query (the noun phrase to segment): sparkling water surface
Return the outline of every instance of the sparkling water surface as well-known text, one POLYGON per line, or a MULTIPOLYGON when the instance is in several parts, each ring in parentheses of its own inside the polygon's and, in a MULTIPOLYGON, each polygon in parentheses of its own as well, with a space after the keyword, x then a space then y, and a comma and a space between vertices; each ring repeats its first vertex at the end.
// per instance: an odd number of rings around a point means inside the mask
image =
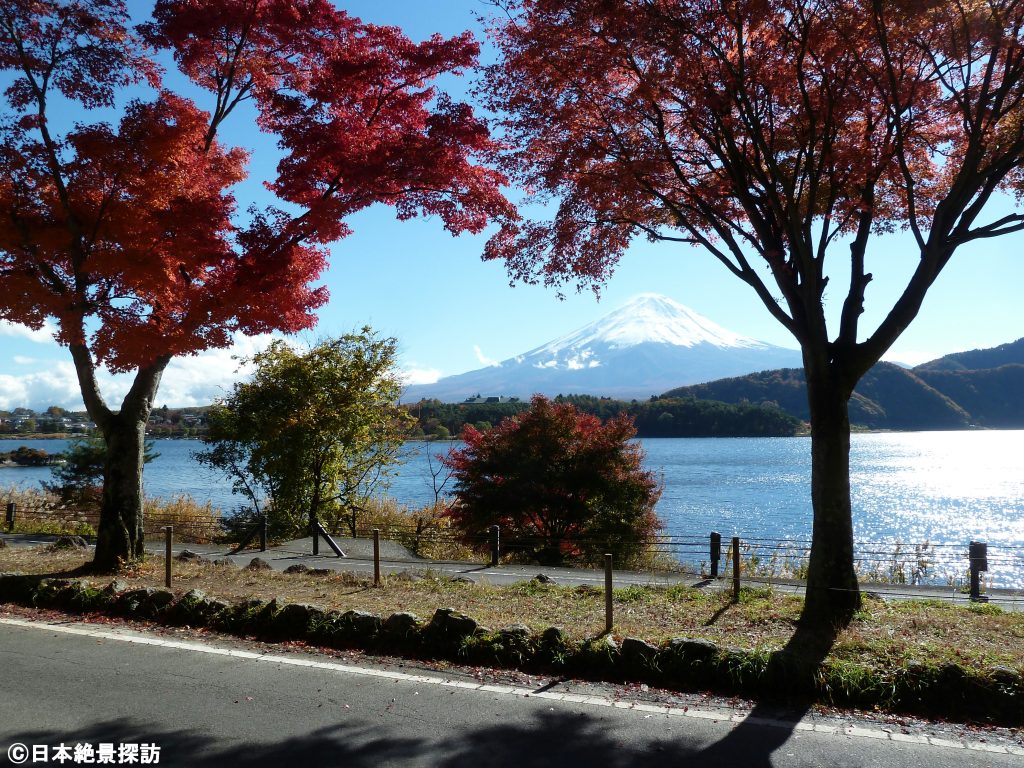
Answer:
MULTIPOLYGON (((969 540, 983 540, 1000 549, 1000 571, 1019 570, 1024 584, 1024 561, 1015 548, 1024 553, 1024 431, 976 431, 854 434, 852 438, 851 479, 856 540, 862 548, 872 543, 913 545, 928 541, 936 549, 965 550, 969 540)), ((811 531, 810 478, 810 439, 786 438, 643 439, 647 467, 659 475, 665 487, 657 508, 669 534, 703 536, 713 530, 747 539, 809 540, 811 531)), ((156 440, 159 457, 145 469, 145 489, 149 495, 166 498, 185 493, 227 511, 239 505, 226 480, 196 464, 191 454, 203 446, 196 440, 156 440)), ((388 493, 402 504, 412 507, 429 504, 435 497, 426 456, 447 450, 447 443, 408 443, 406 458, 388 493)), ((34 486, 50 477, 47 468, 0 469, 0 486, 34 486)), ((0 440, 0 452, 25 444, 55 453, 65 448, 65 440, 0 440)))

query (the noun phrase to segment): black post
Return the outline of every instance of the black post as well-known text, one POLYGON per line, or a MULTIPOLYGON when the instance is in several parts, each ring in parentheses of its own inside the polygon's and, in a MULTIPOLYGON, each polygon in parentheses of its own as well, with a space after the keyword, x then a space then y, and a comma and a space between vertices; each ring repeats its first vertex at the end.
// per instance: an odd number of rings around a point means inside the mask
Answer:
POLYGON ((721 555, 721 534, 717 532, 711 532, 710 537, 710 578, 717 578, 719 574, 719 566, 721 555))
POLYGON ((739 603, 740 587, 740 575, 741 571, 740 560, 740 541, 739 537, 732 537, 732 544, 733 568, 733 601, 739 603))
POLYGON ((970 541, 969 546, 970 578, 970 600, 980 602, 986 602, 989 597, 981 595, 980 584, 980 571, 988 571, 987 562, 987 544, 983 542, 970 541))
POLYGON ((500 556, 500 528, 497 524, 490 527, 491 547, 491 556, 490 567, 498 567, 500 556))
POLYGON ((380 532, 378 528, 374 528, 372 532, 373 536, 373 552, 374 586, 379 586, 380 582, 380 532))
POLYGON ((15 522, 16 510, 16 502, 9 502, 6 506, 6 521, 9 532, 13 530, 15 522))
POLYGON ((268 539, 268 517, 266 513, 261 516, 260 531, 260 552, 266 552, 268 539))
POLYGON ((310 530, 313 538, 312 549, 312 555, 319 555, 319 527, 315 512, 311 512, 310 521, 310 530))
POLYGON ((173 560, 172 556, 173 526, 164 526, 165 538, 165 587, 171 590, 172 582, 172 564, 173 560))

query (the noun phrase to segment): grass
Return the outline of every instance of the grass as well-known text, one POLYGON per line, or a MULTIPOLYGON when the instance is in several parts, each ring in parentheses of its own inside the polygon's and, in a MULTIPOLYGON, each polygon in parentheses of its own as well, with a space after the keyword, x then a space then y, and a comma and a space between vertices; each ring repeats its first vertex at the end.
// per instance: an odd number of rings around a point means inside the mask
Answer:
MULTIPOLYGON (((180 592, 198 588, 212 597, 233 601, 276 597, 286 602, 309 603, 329 609, 366 611, 383 615, 406 610, 428 619, 438 607, 455 608, 493 629, 522 622, 537 631, 560 625, 571 639, 580 640, 598 635, 604 627, 604 595, 600 589, 524 582, 508 586, 464 583, 430 573, 420 580, 385 575, 379 589, 363 578, 343 573, 319 576, 175 562, 174 589, 180 592)), ((871 668, 883 680, 888 673, 913 663, 935 666, 952 663, 982 672, 998 665, 1024 672, 1024 613, 1004 612, 991 605, 956 606, 940 601, 885 601, 865 596, 863 608, 838 638, 828 658, 838 668, 871 668)), ((614 636, 640 638, 655 643, 682 636, 710 640, 722 646, 765 652, 783 647, 792 635, 803 601, 768 589, 743 590, 739 603, 732 604, 728 593, 677 586, 667 588, 631 586, 614 591, 614 636)), ((65 573, 85 564, 87 556, 79 552, 51 552, 44 548, 8 548, 0 550, 0 572, 65 573)), ((163 558, 151 557, 119 576, 130 586, 163 586, 163 558)), ((109 577, 88 577, 97 587, 110 582, 109 577)))

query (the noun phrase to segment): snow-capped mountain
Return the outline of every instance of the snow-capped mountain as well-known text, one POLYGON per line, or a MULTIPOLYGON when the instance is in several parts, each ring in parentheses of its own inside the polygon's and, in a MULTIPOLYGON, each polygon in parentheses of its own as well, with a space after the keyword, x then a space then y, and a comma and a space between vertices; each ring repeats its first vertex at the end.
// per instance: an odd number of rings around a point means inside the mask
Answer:
POLYGON ((529 397, 536 392, 551 396, 559 394, 587 394, 629 399, 650 397, 680 386, 782 367, 801 366, 800 352, 771 345, 734 333, 669 298, 655 294, 642 294, 595 322, 498 365, 440 379, 437 383, 409 386, 403 400, 408 402, 430 397, 454 403, 476 395, 529 397))

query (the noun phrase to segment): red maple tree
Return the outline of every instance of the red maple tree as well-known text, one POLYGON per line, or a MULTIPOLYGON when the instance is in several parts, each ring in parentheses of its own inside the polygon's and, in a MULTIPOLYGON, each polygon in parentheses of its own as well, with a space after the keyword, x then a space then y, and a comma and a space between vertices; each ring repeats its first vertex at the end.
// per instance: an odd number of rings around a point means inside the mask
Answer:
POLYGON ((961 245, 1024 230, 1024 214, 988 212, 999 191, 1019 192, 1024 166, 1024 5, 1010 0, 900 0, 711 0, 513 0, 492 29, 501 59, 488 69, 483 93, 490 108, 500 112, 511 145, 504 166, 517 183, 556 207, 550 219, 507 222, 487 245, 487 257, 504 259, 513 277, 525 280, 598 286, 609 277, 618 259, 636 237, 698 246, 744 282, 802 346, 811 416, 813 533, 804 616, 808 623, 846 621, 859 604, 851 513, 848 401, 858 380, 885 353, 917 314, 929 288, 961 245), (868 250, 875 237, 898 230, 908 231, 915 243, 904 289, 880 323, 870 328, 860 322, 873 273, 892 266, 868 250))
POLYGON ((151 21, 135 29, 122 0, 11 0, 0 5, 0 67, 11 76, 0 133, 0 318, 38 328, 54 320, 58 341, 70 349, 88 411, 106 440, 108 457, 94 566, 105 570, 142 555, 142 454, 145 425, 165 367, 172 357, 230 344, 232 334, 307 329, 328 295, 313 283, 326 265, 326 245, 348 234, 345 217, 378 202, 396 206, 399 218, 434 214, 453 232, 478 231, 493 217, 509 210, 498 188, 504 177, 473 162, 478 154, 493 149, 486 128, 466 105, 453 102, 431 84, 438 75, 473 66, 479 47, 469 34, 414 43, 395 28, 365 24, 324 0, 157 0, 151 21), (240 214, 232 190, 246 175, 246 152, 222 144, 219 129, 244 101, 254 106, 258 129, 276 136, 284 157, 266 186, 282 204, 240 214), (151 52, 169 50, 182 73, 213 96, 210 111, 167 89, 151 52), (95 375, 101 365, 114 372, 134 372, 134 383, 118 409, 108 406, 95 375), (120 111, 119 123, 80 123, 62 131, 70 108, 86 116, 95 108, 120 111), (148 86, 154 97, 128 98, 148 86))

